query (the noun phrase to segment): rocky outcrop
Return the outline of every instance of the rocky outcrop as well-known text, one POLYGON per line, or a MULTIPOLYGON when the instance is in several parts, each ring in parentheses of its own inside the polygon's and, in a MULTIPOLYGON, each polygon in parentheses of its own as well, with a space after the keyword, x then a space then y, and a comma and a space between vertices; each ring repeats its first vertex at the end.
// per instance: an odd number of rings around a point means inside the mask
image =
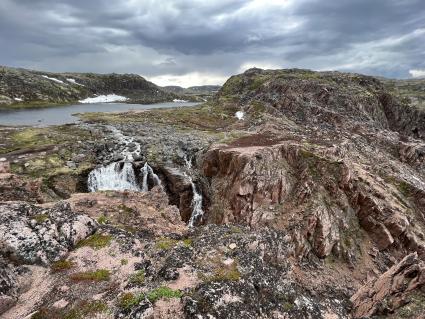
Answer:
POLYGON ((405 257, 397 264, 392 267, 375 280, 369 282, 351 297, 353 304, 353 318, 368 318, 377 315, 387 315, 393 313, 399 308, 404 306, 411 301, 409 297, 425 284, 425 263, 418 258, 417 254, 413 253, 405 257))
POLYGON ((49 209, 45 209, 22 202, 4 202, 0 204, 0 253, 17 262, 29 264, 48 264, 64 257, 72 247, 81 240, 93 233, 97 227, 97 223, 86 215, 76 214, 71 211, 69 203, 60 203, 49 209))

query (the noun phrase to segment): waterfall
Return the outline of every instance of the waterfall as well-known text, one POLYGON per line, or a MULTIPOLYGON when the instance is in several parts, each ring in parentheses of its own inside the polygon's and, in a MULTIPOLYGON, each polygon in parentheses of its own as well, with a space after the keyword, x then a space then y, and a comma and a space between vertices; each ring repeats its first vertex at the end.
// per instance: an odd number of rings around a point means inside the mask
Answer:
MULTIPOLYGON (((193 227, 198 220, 203 216, 204 212, 202 208, 203 203, 203 199, 202 194, 197 191, 195 183, 193 181, 192 177, 188 174, 184 173, 184 174, 190 181, 193 194, 191 205, 192 209, 191 216, 189 220, 188 225, 189 227, 193 227)), ((184 158, 186 169, 189 172, 192 168, 192 163, 191 158, 189 158, 185 155, 184 154, 184 158)))
POLYGON ((149 175, 150 175, 154 182, 154 186, 160 186, 162 189, 162 185, 161 181, 158 176, 154 172, 147 162, 145 162, 145 163, 141 170, 141 173, 143 177, 142 180, 142 186, 141 190, 145 192, 149 190, 148 187, 148 179, 149 175))
POLYGON ((142 178, 142 184, 140 188, 132 163, 136 157, 133 156, 140 156, 141 152, 141 145, 134 140, 134 138, 123 134, 120 130, 112 126, 105 126, 111 131, 113 136, 123 147, 121 154, 124 158, 124 161, 112 163, 106 166, 97 168, 90 172, 87 183, 88 183, 88 189, 92 192, 106 190, 117 190, 148 191, 148 180, 150 176, 155 186, 158 185, 162 187, 161 181, 147 162, 144 165, 141 170, 142 178))
POLYGON ((132 163, 128 162, 119 162, 117 163, 111 163, 105 167, 101 167, 97 168, 90 172, 88 179, 88 189, 92 192, 106 190, 127 190, 140 191, 135 174, 132 163))
POLYGON ((204 212, 202 208, 202 201, 203 199, 202 194, 198 193, 196 187, 191 178, 191 183, 193 194, 192 202, 191 203, 192 211, 190 219, 188 223, 188 227, 193 227, 195 223, 196 222, 203 216, 204 212))

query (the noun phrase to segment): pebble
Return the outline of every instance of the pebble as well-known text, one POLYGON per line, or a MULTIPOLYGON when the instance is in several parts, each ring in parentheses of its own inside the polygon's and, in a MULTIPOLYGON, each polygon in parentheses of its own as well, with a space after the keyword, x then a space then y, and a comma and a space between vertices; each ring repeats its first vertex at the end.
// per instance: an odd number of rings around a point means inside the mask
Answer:
POLYGON ((233 250, 237 248, 237 245, 235 243, 231 243, 229 246, 229 248, 233 250))

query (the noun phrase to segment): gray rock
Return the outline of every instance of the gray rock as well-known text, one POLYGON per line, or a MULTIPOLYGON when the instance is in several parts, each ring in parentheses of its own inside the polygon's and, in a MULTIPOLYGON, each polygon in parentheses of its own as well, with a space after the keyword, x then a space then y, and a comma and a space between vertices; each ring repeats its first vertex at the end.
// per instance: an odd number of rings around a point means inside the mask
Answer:
POLYGON ((48 264, 53 261, 63 258, 76 243, 90 235, 97 229, 97 223, 88 216, 72 212, 69 203, 60 202, 50 209, 45 209, 22 202, 5 202, 0 204, 0 238, 2 239, 0 247, 0 254, 8 256, 19 262, 30 264, 48 264))

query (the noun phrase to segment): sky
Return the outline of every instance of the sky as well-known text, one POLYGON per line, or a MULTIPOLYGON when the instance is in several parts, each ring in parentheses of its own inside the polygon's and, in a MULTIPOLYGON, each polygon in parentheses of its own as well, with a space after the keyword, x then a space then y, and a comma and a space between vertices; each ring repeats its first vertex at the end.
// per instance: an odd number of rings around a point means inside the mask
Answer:
POLYGON ((20 67, 56 72, 136 73, 159 85, 178 85, 186 87, 194 85, 223 84, 229 76, 240 73, 251 67, 269 68, 306 68, 316 70, 337 70, 396 78, 425 77, 425 0, 185 0, 0 0, 0 65, 20 67))

